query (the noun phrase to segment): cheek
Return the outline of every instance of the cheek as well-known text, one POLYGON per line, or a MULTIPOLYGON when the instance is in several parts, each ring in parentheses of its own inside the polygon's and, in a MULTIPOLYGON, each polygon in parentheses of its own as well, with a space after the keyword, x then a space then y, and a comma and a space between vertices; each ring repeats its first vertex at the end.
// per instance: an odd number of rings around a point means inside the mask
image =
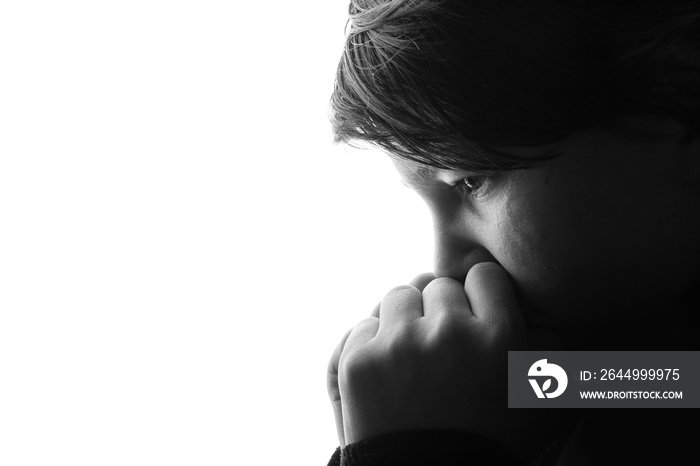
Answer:
POLYGON ((547 253, 553 244, 546 242, 547 232, 546 226, 538 216, 543 212, 532 210, 529 203, 519 200, 510 200, 499 213, 496 228, 491 237, 495 240, 492 249, 495 256, 517 282, 522 283, 525 276, 532 280, 540 280, 550 266, 551 259, 547 253))
POLYGON ((570 284, 579 282, 591 273, 591 268, 595 261, 596 249, 589 240, 592 233, 590 229, 594 222, 589 222, 593 214, 589 206, 572 196, 564 187, 555 185, 550 179, 530 175, 509 189, 492 219, 493 228, 487 240, 491 243, 489 249, 510 274, 523 297, 541 306, 545 301, 561 298, 564 294, 572 292, 570 284))

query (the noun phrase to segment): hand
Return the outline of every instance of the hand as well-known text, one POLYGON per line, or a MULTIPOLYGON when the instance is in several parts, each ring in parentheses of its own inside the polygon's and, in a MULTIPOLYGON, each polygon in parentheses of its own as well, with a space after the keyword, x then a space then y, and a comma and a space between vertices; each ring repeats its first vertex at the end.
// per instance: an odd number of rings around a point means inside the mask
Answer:
MULTIPOLYGON (((343 423, 342 405, 338 381, 338 369, 340 358, 346 342, 349 336, 354 329, 350 329, 343 337, 330 358, 327 374, 327 387, 334 413, 339 441, 341 448, 346 446, 343 423)), ((425 273, 418 276, 411 281, 410 286, 414 287, 421 292, 429 282, 435 279, 434 273, 425 273)), ((376 305, 371 314, 370 319, 379 319, 381 302, 376 305)))
POLYGON ((531 444, 528 433, 537 428, 522 410, 507 410, 507 351, 526 349, 526 330, 508 274, 497 263, 486 262, 475 265, 469 272, 464 285, 450 278, 435 279, 428 275, 419 276, 411 285, 395 288, 388 293, 370 318, 364 320, 348 332, 336 349, 329 365, 329 391, 334 407, 341 446, 381 434, 411 430, 437 429, 462 430, 486 436, 520 452, 531 444))

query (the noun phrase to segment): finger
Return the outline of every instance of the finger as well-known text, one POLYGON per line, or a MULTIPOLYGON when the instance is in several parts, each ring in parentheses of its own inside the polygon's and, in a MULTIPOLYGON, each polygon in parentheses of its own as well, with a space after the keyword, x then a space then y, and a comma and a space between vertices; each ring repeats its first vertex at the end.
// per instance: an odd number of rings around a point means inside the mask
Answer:
POLYGON ((374 308, 370 315, 371 315, 371 317, 379 318, 380 316, 380 312, 381 300, 374 308))
POLYGON ((379 324, 379 318, 368 317, 357 324, 349 333, 344 344, 341 349, 340 356, 338 362, 338 403, 334 403, 334 410, 338 435, 341 448, 346 447, 345 428, 345 422, 349 419, 344 414, 345 410, 350 409, 348 404, 347 393, 343 403, 343 387, 347 388, 348 378, 348 374, 343 368, 348 367, 348 358, 356 359, 362 355, 363 347, 376 336, 379 324))
POLYGON ((427 285, 433 280, 435 279, 435 275, 432 273, 424 273, 415 277, 409 284, 417 289, 422 292, 427 285))
POLYGON ((479 319, 494 323, 516 323, 524 325, 522 314, 518 305, 514 287, 509 276, 503 267, 494 262, 483 262, 475 265, 470 269, 465 280, 464 288, 471 304, 474 315, 479 319))
POLYGON ((335 401, 339 396, 337 381, 339 362, 343 349, 353 329, 349 329, 345 334, 333 352, 328 365, 327 374, 328 374, 327 385, 328 390, 331 401, 335 401))
MULTIPOLYGON (((415 277, 409 284, 410 285, 416 288, 421 292, 429 282, 435 279, 434 273, 424 273, 415 277)), ((373 310, 370 315, 378 318, 380 317, 380 312, 381 300, 373 310)))
POLYGON ((423 316, 423 308, 421 292, 415 287, 408 285, 404 285, 390 290, 381 302, 379 331, 390 327, 399 321, 403 321, 408 322, 419 318, 423 316))
POLYGON ((327 372, 327 388, 334 414, 338 438, 341 448, 345 446, 341 398, 338 383, 338 369, 340 356, 347 340, 352 330, 352 328, 346 332, 344 336, 336 347, 330 359, 327 372))
POLYGON ((353 328, 348 336, 340 356, 341 361, 346 353, 349 353, 365 345, 369 341, 376 336, 380 320, 373 317, 368 317, 361 321, 353 328))
POLYGON ((430 282, 423 291, 423 312, 426 317, 436 316, 440 313, 451 313, 456 315, 469 317, 473 316, 470 304, 465 293, 464 287, 460 282, 448 277, 440 277, 430 282))

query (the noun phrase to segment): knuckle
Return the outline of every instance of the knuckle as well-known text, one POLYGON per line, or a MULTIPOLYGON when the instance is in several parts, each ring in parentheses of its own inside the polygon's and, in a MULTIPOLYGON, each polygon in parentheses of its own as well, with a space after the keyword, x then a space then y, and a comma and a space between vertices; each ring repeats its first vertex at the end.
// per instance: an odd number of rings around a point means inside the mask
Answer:
POLYGON ((456 283, 460 285, 459 282, 449 277, 440 277, 433 280, 429 283, 427 285, 423 291, 423 295, 441 294, 446 287, 452 287, 456 283))
POLYGON ((341 360, 339 366, 339 378, 342 379, 344 384, 355 383, 360 383, 364 380, 375 378, 378 370, 380 366, 376 357, 373 353, 364 348, 344 356, 341 360))
POLYGON ((376 379, 385 372, 397 367, 414 362, 421 352, 421 340, 418 332, 412 324, 408 324, 392 326, 370 343, 344 355, 340 362, 340 371, 347 379, 358 380, 376 379))
POLYGON ((398 295, 407 294, 412 294, 418 292, 416 288, 410 285, 401 285, 393 288, 385 295, 384 299, 398 295))
MULTIPOLYGON (((413 308, 418 302, 422 300, 421 293, 418 289, 410 285, 402 285, 391 289, 384 297, 379 308, 384 309, 392 308, 393 309, 407 307, 413 308)), ((380 310, 380 316, 383 311, 380 310)))
POLYGON ((433 273, 427 272, 429 273, 424 273, 420 274, 413 278, 413 280, 409 283, 413 286, 415 286, 418 288, 423 288, 437 277, 433 273))
POLYGON ((417 336, 417 332, 411 323, 403 323, 405 324, 393 326, 389 331, 385 333, 382 343, 388 359, 392 361, 409 357, 416 352, 419 345, 417 344, 420 340, 417 336))

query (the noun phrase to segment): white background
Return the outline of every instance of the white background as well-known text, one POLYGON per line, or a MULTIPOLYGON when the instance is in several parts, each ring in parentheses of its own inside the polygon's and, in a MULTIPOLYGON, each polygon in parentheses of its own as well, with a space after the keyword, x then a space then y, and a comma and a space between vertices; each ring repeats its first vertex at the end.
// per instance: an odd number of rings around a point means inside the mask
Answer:
POLYGON ((0 465, 325 465, 338 443, 324 383, 328 356, 347 329, 366 316, 387 290, 431 268, 432 242, 428 212, 417 196, 402 186, 387 157, 377 151, 356 151, 333 145, 326 111, 343 42, 348 0, 238 2, 205 0, 33 1, 0 2, 0 465))

